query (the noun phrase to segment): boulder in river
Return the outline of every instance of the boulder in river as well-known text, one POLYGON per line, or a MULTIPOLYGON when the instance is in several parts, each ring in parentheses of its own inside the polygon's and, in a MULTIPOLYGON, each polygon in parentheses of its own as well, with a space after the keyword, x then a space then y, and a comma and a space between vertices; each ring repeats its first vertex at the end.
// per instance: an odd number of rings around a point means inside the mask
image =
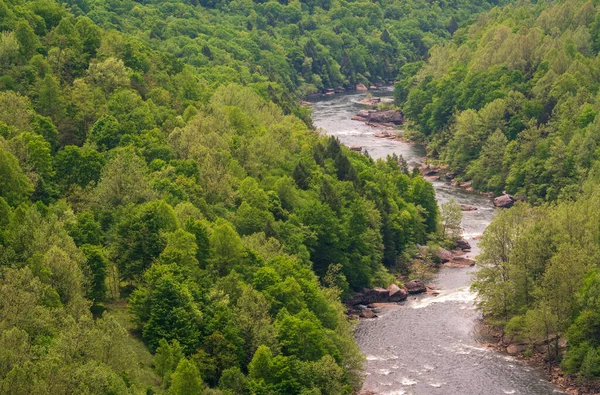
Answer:
POLYGON ((458 248, 464 251, 465 250, 469 250, 471 249, 471 245, 465 240, 463 239, 459 239, 455 241, 457 248, 458 248))
POLYGON ((395 125, 399 125, 403 124, 404 120, 403 114, 399 111, 391 110, 380 112, 372 112, 369 114, 368 121, 375 123, 391 123, 395 125))
POLYGON ((356 86, 356 90, 359 91, 366 91, 369 89, 363 84, 357 84, 356 86))
POLYGON ((408 293, 406 290, 402 289, 395 284, 391 284, 387 289, 389 294, 388 298, 389 302, 400 302, 406 300, 408 293))
POLYGON ((383 302, 388 300, 389 296, 389 292, 387 289, 383 288, 375 288, 371 291, 375 294, 376 301, 375 299, 375 302, 383 302))
POLYGON ((449 262, 454 256, 451 252, 441 247, 436 250, 434 255, 443 263, 449 262))
POLYGON ((469 205, 460 205, 461 211, 476 211, 478 210, 477 207, 469 205))
POLYGON ((375 110, 361 110, 357 113, 357 117, 358 116, 362 118, 365 118, 367 121, 371 113, 373 113, 377 111, 375 110))
POLYGON ((494 205, 499 208, 509 208, 513 206, 515 201, 514 197, 508 194, 502 194, 504 195, 495 198, 494 201, 494 205))
POLYGON ((465 267, 470 267, 475 265, 476 263, 474 260, 462 257, 454 257, 446 265, 450 267, 460 268, 465 267))
POLYGON ((416 294, 426 292, 426 287, 423 281, 419 280, 413 280, 406 283, 405 286, 409 294, 416 294))
POLYGON ((440 171, 440 167, 439 166, 425 165, 420 168, 420 171, 423 176, 434 176, 438 175, 440 171))

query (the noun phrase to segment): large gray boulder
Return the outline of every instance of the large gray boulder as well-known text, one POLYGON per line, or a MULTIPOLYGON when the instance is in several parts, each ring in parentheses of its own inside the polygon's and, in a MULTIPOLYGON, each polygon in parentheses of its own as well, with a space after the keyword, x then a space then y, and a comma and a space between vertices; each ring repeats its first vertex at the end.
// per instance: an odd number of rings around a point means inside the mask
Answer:
POLYGON ((465 250, 470 250, 471 248, 471 246, 466 240, 462 239, 458 239, 460 240, 456 240, 456 247, 464 251, 465 250))
POLYGON ((388 301, 391 302, 400 302, 406 300, 408 293, 406 290, 399 287, 395 284, 391 284, 387 289, 389 293, 389 296, 388 301))
POLYGON ((514 197, 508 194, 502 194, 504 195, 495 198, 494 201, 494 205, 499 208, 509 208, 513 206, 515 201, 514 197))
POLYGON ((379 112, 373 112, 369 114, 368 121, 376 123, 392 123, 396 125, 400 125, 404 123, 404 118, 402 113, 398 111, 392 110, 387 111, 379 112))
POLYGON ((443 263, 449 262, 454 256, 451 252, 441 247, 436 250, 434 255, 443 263))
POLYGON ((409 294, 416 294, 426 292, 426 287, 423 281, 419 280, 413 280, 406 283, 405 286, 409 294))

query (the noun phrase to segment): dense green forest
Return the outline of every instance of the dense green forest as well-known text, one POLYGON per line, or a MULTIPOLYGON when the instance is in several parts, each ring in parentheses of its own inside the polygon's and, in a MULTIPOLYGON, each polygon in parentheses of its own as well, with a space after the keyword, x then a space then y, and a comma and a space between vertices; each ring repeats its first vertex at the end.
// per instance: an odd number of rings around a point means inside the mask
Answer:
POLYGON ((396 87, 396 99, 413 123, 413 137, 427 141, 429 155, 446 163, 464 180, 472 180, 476 189, 499 193, 504 190, 537 204, 575 193, 597 159, 596 148, 600 140, 597 95, 599 86, 600 15, 593 1, 570 0, 553 2, 521 3, 496 9, 481 16, 471 27, 457 31, 452 41, 432 49, 429 61, 421 69, 418 64, 405 66, 400 81, 396 87))
POLYGON ((412 137, 427 142, 429 156, 448 164, 462 180, 472 180, 474 187, 483 191, 508 192, 524 199, 511 209, 500 213, 487 230, 480 245, 482 249, 474 288, 479 294, 480 307, 490 323, 499 326, 508 341, 529 343, 532 352, 537 344, 546 348, 548 360, 560 361, 565 371, 586 378, 600 378, 600 266, 599 202, 600 190, 600 124, 598 95, 600 86, 600 9, 597 1, 565 0, 510 5, 483 15, 472 26, 456 31, 452 41, 433 48, 428 62, 404 67, 395 91, 396 99, 412 122, 412 137), (560 346, 561 339, 567 339, 566 353, 560 346))
POLYGON ((360 390, 362 359, 340 300, 353 290, 387 284, 394 280, 387 269, 405 265, 412 246, 426 243, 436 230, 438 215, 433 187, 417 174, 409 174, 401 158, 372 161, 311 130, 309 112, 295 104, 302 95, 322 88, 392 80, 406 63, 424 58, 432 46, 445 40, 479 11, 489 9, 494 3, 461 1, 304 2, 106 1, 0 0, 0 392, 14 394, 106 393, 347 394, 360 390))

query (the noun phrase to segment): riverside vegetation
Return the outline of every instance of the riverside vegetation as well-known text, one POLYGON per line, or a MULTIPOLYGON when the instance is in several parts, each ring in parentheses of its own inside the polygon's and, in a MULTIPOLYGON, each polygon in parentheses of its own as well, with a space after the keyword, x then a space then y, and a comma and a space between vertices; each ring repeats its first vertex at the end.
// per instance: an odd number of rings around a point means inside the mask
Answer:
POLYGON ((414 246, 437 238, 438 211, 432 186, 397 157, 375 161, 347 150, 334 139, 322 138, 310 126, 309 113, 295 104, 299 96, 319 89, 394 79, 403 65, 426 56, 430 47, 445 40, 477 12, 491 8, 493 2, 395 0, 379 2, 315 1, 147 1, 77 0, 61 3, 51 0, 0 0, 0 392, 14 394, 107 393, 350 394, 360 390, 362 360, 340 300, 356 288, 388 285, 393 279, 387 269, 405 265, 414 246))
POLYGON ((501 212, 487 230, 481 242, 480 268, 473 287, 479 294, 480 307, 490 323, 499 327, 507 338, 528 344, 527 354, 537 347, 545 349, 547 360, 559 362, 566 372, 592 382, 600 376, 600 255, 599 213, 600 175, 599 148, 600 136, 598 55, 600 48, 600 9, 597 1, 523 2, 494 10, 480 17, 472 26, 458 31, 452 41, 433 48, 428 62, 405 68, 395 91, 396 99, 412 122, 412 137, 426 142, 430 157, 447 163, 461 181, 471 180, 476 189, 498 193, 505 191, 525 200, 510 210, 501 212), (561 347, 561 339, 567 339, 566 350, 561 347))

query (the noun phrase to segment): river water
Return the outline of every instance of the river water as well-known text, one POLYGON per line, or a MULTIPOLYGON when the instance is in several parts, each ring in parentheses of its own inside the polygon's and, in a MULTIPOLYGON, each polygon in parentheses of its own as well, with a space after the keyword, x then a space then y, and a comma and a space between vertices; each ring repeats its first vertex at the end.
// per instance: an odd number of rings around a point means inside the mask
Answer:
MULTIPOLYGON (((440 291, 438 296, 427 295, 411 296, 396 309, 386 309, 377 319, 360 321, 356 331, 356 339, 367 360, 365 381, 363 391, 382 395, 419 394, 550 394, 559 392, 545 378, 541 370, 527 365, 512 357, 484 346, 490 340, 480 323, 481 316, 474 306, 475 296, 469 289, 474 268, 450 268, 442 267, 433 282, 440 291)), ((374 137, 374 134, 382 130, 351 119, 363 107, 358 101, 365 97, 364 92, 332 96, 314 101, 312 105, 314 123, 326 133, 337 137, 347 146, 360 145, 374 158, 382 158, 393 153, 401 155, 413 166, 421 162, 424 152, 421 147, 402 142, 374 137)), ((470 255, 474 256, 478 253, 475 237, 482 234, 494 215, 494 209, 490 199, 455 188, 444 182, 433 182, 439 203, 454 199, 460 204, 475 206, 478 210, 463 213, 463 235, 474 247, 470 255)), ((392 95, 390 90, 383 89, 372 93, 375 97, 392 95)))

